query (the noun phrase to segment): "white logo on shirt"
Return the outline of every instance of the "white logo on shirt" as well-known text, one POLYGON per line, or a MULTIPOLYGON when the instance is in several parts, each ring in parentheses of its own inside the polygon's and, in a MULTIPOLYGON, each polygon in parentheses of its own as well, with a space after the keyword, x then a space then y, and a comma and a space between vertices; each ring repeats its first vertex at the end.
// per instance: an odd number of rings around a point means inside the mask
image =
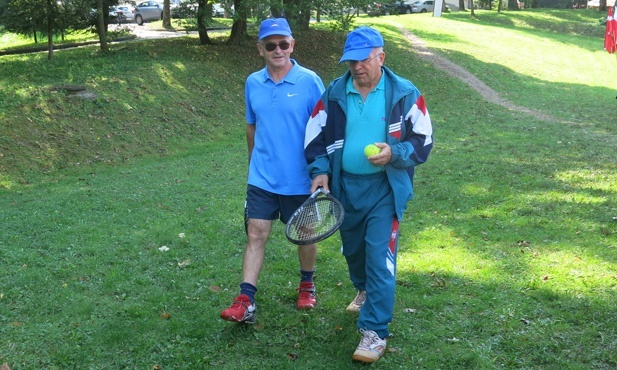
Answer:
POLYGON ((291 97, 299 95, 300 94, 293 94, 289 93, 288 92, 287 97, 291 97))

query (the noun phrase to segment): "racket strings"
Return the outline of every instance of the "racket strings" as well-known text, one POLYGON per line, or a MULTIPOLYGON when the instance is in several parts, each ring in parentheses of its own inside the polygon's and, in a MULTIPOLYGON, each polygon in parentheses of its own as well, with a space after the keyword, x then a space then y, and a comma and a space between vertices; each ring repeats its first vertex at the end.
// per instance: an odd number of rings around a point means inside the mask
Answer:
POLYGON ((291 222, 289 230, 290 237, 300 241, 313 239, 318 236, 328 233, 336 226, 341 216, 341 211, 329 198, 315 198, 313 203, 308 203, 296 216, 291 222))

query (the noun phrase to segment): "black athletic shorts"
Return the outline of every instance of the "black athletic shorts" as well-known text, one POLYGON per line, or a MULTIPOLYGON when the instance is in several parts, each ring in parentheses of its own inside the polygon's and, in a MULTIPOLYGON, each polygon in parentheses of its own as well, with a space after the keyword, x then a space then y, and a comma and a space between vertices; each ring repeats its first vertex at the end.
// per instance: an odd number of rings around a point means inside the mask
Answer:
POLYGON ((281 195, 273 193, 251 185, 247 185, 247 206, 248 218, 270 220, 280 219, 285 224, 294 212, 307 200, 310 194, 302 195, 281 195))

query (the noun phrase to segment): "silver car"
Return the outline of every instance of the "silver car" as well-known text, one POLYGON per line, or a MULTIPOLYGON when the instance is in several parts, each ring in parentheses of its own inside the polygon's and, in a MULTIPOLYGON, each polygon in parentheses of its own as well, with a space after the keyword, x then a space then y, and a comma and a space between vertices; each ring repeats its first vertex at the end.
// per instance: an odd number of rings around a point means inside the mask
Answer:
POLYGON ((412 4, 412 9, 411 9, 413 13, 421 13, 432 12, 434 7, 434 1, 430 0, 425 0, 423 1, 417 1, 412 4))
POLYGON ((163 4, 156 1, 149 0, 140 2, 136 5, 134 15, 135 22, 139 25, 143 25, 144 22, 148 21, 159 20, 163 20, 163 4))

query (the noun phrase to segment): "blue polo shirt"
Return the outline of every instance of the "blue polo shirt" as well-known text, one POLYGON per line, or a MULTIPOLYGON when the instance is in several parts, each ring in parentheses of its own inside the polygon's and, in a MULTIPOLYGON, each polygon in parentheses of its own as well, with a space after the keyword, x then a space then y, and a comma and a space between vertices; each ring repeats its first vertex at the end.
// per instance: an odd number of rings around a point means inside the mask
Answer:
POLYGON ((249 165, 248 184, 281 195, 301 195, 310 193, 311 180, 308 175, 306 160, 304 156, 304 145, 305 129, 311 113, 325 89, 321 78, 314 72, 301 66, 292 58, 293 66, 284 79, 276 83, 270 78, 267 68, 252 73, 247 79, 245 86, 246 116, 247 123, 256 125, 254 147, 249 165))
POLYGON ((385 82, 383 74, 377 85, 367 96, 365 101, 361 94, 354 88, 352 78, 349 79, 346 86, 347 100, 347 119, 342 159, 342 167, 345 172, 356 174, 369 174, 379 172, 384 170, 383 166, 376 166, 369 162, 367 158, 364 154, 364 148, 368 145, 377 142, 386 142, 386 129, 385 82))

